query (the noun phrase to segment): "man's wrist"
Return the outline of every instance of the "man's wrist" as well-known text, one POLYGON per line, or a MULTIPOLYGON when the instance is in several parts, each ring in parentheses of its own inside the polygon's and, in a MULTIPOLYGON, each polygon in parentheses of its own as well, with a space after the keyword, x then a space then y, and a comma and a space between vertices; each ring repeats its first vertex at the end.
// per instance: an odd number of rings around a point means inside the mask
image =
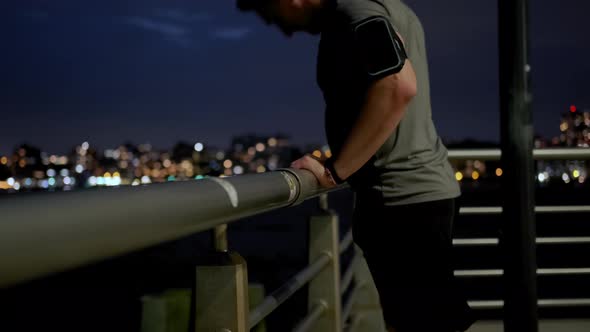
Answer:
POLYGON ((342 179, 338 174, 334 166, 334 162, 335 162, 334 158, 329 158, 324 162, 324 166, 328 173, 334 181, 337 184, 341 184, 345 182, 345 179, 342 179))

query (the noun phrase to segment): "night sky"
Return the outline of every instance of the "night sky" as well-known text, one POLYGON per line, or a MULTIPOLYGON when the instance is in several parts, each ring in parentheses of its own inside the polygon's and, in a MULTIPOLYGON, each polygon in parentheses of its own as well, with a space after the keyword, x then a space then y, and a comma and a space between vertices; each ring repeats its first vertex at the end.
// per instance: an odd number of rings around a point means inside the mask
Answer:
MULTIPOLYGON (((252 132, 267 134, 281 132, 291 135, 295 144, 325 142, 323 128, 323 100, 315 82, 315 63, 318 38, 302 34, 289 39, 263 24, 253 15, 238 12, 232 0, 111 0, 93 1, 5 0, 0 5, 0 153, 8 153, 16 144, 27 141, 50 152, 63 153, 72 146, 86 140, 102 148, 114 147, 128 140, 137 143, 149 142, 160 148, 171 147, 177 140, 198 141, 227 148, 231 135, 252 132)), ((434 120, 441 136, 448 141, 469 138, 495 141, 499 139, 496 1, 450 0, 407 0, 422 19, 425 28, 430 62, 434 120)), ((562 0, 558 2, 531 1, 531 35, 535 126, 538 134, 548 137, 557 135, 560 113, 568 110, 571 104, 590 109, 590 30, 587 23, 590 1, 562 0)))

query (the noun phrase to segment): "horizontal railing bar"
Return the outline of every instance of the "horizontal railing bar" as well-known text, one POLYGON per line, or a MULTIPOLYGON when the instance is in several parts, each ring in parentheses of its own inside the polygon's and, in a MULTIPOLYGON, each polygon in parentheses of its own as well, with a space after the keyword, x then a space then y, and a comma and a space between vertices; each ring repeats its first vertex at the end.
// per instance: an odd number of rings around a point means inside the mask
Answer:
POLYGON ((540 300, 539 302, 539 306, 542 307, 567 307, 586 306, 590 306, 590 298, 586 298, 588 299, 550 299, 540 300))
POLYGON ((343 276, 341 282, 341 296, 343 296, 346 291, 347 291, 351 284, 354 276, 356 259, 357 259, 356 254, 355 254, 343 276))
MULTIPOLYGON (((590 244, 590 237, 551 237, 549 238, 537 238, 536 241, 537 244, 590 244)), ((499 244, 499 238, 478 238, 476 239, 453 239, 453 246, 495 246, 499 244)))
POLYGON ((590 243, 590 237, 554 237, 552 238, 538 238, 537 240, 537 244, 583 244, 590 243))
POLYGON ((357 297, 360 290, 366 284, 362 283, 358 283, 354 288, 347 300, 343 305, 342 318, 341 317, 342 326, 344 326, 346 321, 348 320, 351 314, 352 310, 353 307, 357 297))
MULTIPOLYGON (((581 307, 590 306, 590 298, 585 298, 583 299, 543 299, 538 301, 539 307, 544 308, 569 307, 581 307)), ((500 300, 492 300, 488 301, 468 301, 470 307, 476 309, 499 309, 503 308, 504 301, 500 300)))
POLYGON ((469 306, 473 309, 482 309, 486 310, 493 309, 501 309, 503 306, 503 301, 501 300, 489 300, 487 301, 468 301, 469 306))
MULTIPOLYGON (((539 206, 535 207, 535 213, 542 213, 546 214, 551 213, 581 213, 590 212, 590 206, 539 206)), ((463 207, 459 210, 461 215, 475 215, 498 214, 502 214, 502 207, 463 207)))
POLYGON ((501 214, 502 212, 502 207, 461 207, 460 210, 460 215, 477 215, 496 214, 501 214))
POLYGON ((266 173, 236 176, 224 178, 210 177, 197 181, 188 181, 132 187, 128 186, 68 192, 10 195, 0 200, 0 288, 42 277, 186 236, 246 217, 297 204, 326 192, 318 184, 314 175, 306 170, 285 169, 266 173))
POLYGON ((541 268, 536 271, 540 275, 583 275, 590 274, 590 268, 541 268))
MULTIPOLYGON (((590 159, 590 148, 557 148, 555 149, 533 149, 533 158, 536 160, 586 160, 590 159)), ((448 156, 450 160, 472 160, 493 161, 501 159, 501 149, 453 149, 448 151, 448 156)))
POLYGON ((539 206, 534 209, 538 213, 575 213, 590 212, 590 206, 539 206))
POLYGON ((352 230, 349 230, 344 237, 340 243, 339 248, 339 252, 341 256, 352 244, 353 242, 353 239, 352 230))
POLYGON ((300 322, 293 330, 293 332, 304 332, 310 330, 313 326, 313 325, 321 316, 328 308, 327 302, 320 301, 314 305, 310 313, 305 317, 300 322))
POLYGON ((321 272, 330 262, 332 258, 330 253, 324 253, 313 263, 293 277, 282 286, 264 299, 262 303, 255 308, 250 314, 249 321, 249 328, 251 329, 255 326, 285 301, 291 297, 295 293, 321 272))
MULTIPOLYGON (((537 274, 541 276, 571 275, 586 275, 590 274, 590 268, 541 268, 537 270, 537 274)), ((454 271, 454 275, 458 277, 492 277, 501 276, 504 274, 502 269, 490 269, 488 270, 458 270, 454 271)))
POLYGON ((534 149, 533 155, 536 160, 565 160, 563 159, 572 160, 586 160, 590 159, 590 148, 558 148, 550 149, 547 148, 543 149, 534 149))
POLYGON ((501 156, 501 149, 453 149, 448 151, 448 159, 453 160, 478 160, 487 161, 500 160, 501 156))
POLYGON ((494 246, 499 244, 499 239, 495 238, 479 238, 475 239, 453 239, 453 245, 456 246, 494 246))
POLYGON ((491 269, 487 270, 455 270, 453 274, 457 277, 481 277, 502 276, 503 274, 503 270, 501 269, 491 269))

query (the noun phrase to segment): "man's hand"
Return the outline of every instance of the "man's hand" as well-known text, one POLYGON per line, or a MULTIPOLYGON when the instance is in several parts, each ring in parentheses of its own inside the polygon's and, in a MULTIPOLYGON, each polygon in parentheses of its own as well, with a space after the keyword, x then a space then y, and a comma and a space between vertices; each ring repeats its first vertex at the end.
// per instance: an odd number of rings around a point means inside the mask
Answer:
POLYGON ((301 158, 294 161, 291 165, 292 168, 301 169, 305 169, 310 171, 314 174, 318 181, 321 187, 330 189, 337 185, 334 181, 325 171, 323 164, 319 161, 309 155, 305 155, 305 156, 301 158))

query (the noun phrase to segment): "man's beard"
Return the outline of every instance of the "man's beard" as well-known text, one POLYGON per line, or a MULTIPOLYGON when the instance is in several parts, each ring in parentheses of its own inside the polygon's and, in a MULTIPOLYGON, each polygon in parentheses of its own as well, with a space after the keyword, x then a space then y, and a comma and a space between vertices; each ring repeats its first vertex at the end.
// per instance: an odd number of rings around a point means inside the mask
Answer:
POLYGON ((313 35, 316 35, 321 33, 323 29, 323 24, 324 20, 323 19, 324 15, 322 10, 320 10, 313 14, 312 15, 305 29, 305 31, 313 35))

